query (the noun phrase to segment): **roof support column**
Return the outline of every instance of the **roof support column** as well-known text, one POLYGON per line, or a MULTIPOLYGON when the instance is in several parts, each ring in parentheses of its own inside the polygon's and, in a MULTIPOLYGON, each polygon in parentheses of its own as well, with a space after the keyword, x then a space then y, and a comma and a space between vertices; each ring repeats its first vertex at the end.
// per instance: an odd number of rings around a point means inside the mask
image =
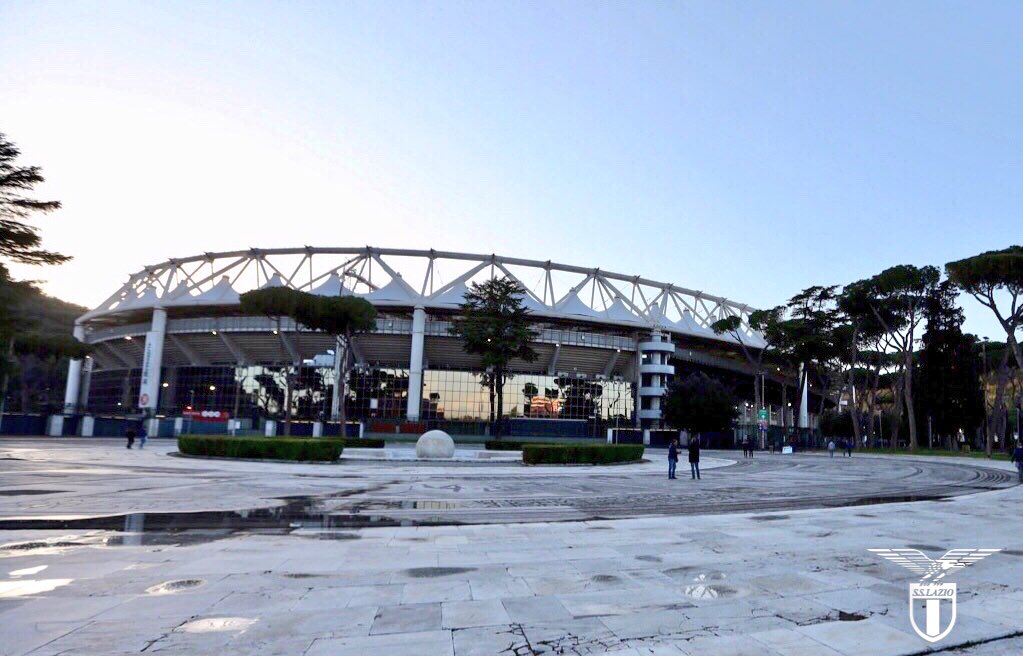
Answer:
MULTIPOLYGON (((71 359, 68 366, 68 373, 65 392, 64 409, 64 415, 72 415, 76 413, 79 407, 79 403, 81 386, 82 370, 83 364, 82 359, 71 359)), ((80 341, 84 341, 84 327, 76 323, 73 330, 73 335, 76 340, 80 341)))
POLYGON ((406 416, 408 420, 415 421, 419 419, 422 399, 423 385, 423 359, 425 335, 425 324, 426 316, 425 309, 421 306, 416 306, 413 313, 411 347, 409 369, 409 381, 406 416))
POLYGON ((148 416, 154 414, 157 407, 159 394, 161 386, 161 371, 163 348, 166 334, 167 314, 165 309, 156 306, 153 311, 151 328, 147 333, 142 362, 140 388, 137 404, 139 410, 148 416))
POLYGON ((95 359, 90 356, 86 356, 83 364, 79 395, 79 412, 88 413, 88 405, 91 386, 91 378, 95 364, 95 359))
MULTIPOLYGON (((348 350, 343 344, 341 336, 337 336, 335 340, 333 369, 335 382, 331 402, 331 414, 330 416, 332 421, 339 421, 342 398, 340 391, 342 387, 339 383, 346 372, 343 366, 344 360, 348 359, 348 350)), ((344 428, 342 428, 342 437, 345 436, 344 428)), ((343 387, 347 392, 347 384, 343 387)))

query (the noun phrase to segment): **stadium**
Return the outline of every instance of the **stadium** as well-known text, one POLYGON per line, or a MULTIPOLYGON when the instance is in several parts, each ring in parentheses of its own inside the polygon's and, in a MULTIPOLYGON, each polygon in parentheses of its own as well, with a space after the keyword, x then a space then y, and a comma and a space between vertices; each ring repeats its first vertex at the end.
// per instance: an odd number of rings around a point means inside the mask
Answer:
MULTIPOLYGON (((703 370, 729 381, 740 397, 752 401, 754 383, 764 387, 772 426, 794 426, 791 410, 796 381, 780 372, 758 379, 743 355, 739 339, 749 348, 763 348, 763 339, 745 325, 752 307, 707 293, 649 279, 592 268, 502 256, 419 250, 306 247, 207 253, 148 266, 133 275, 103 303, 77 320, 74 337, 93 346, 92 356, 71 362, 65 397, 65 418, 141 416, 161 418, 160 435, 181 431, 181 421, 206 421, 210 429, 231 417, 239 429, 275 431, 290 395, 294 433, 316 434, 338 418, 341 400, 332 394, 339 367, 335 337, 262 316, 246 316, 240 311, 239 294, 256 289, 283 285, 319 295, 358 295, 379 311, 375 330, 356 336, 351 347, 355 363, 346 387, 345 412, 369 432, 412 433, 438 426, 453 433, 487 433, 494 414, 479 359, 466 353, 449 329, 470 284, 492 277, 506 277, 519 282, 524 290, 523 304, 535 319, 537 360, 512 362, 513 376, 505 386, 505 412, 513 433, 602 437, 608 427, 658 428, 661 421, 661 398, 673 376, 703 370), (738 316, 745 326, 739 335, 716 334, 709 325, 728 316, 738 316)), ((740 405, 740 425, 757 422, 750 403, 740 405)))

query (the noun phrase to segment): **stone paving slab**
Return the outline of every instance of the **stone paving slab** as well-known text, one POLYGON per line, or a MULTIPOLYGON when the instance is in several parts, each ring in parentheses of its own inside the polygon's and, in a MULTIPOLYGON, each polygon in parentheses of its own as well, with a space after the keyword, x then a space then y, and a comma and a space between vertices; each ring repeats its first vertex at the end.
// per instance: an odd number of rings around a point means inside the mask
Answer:
MULTIPOLYGON (((917 547, 933 558, 954 547, 991 546, 1007 549, 955 575, 961 597, 956 629, 938 648, 981 642, 961 653, 976 656, 1018 654, 1023 606, 1023 536, 1016 518, 1023 516, 1023 488, 1015 487, 935 501, 807 510, 649 517, 577 522, 364 528, 328 530, 238 531, 127 534, 102 530, 0 531, 0 593, 0 654, 204 654, 513 654, 597 654, 895 656, 924 653, 933 647, 913 633, 907 618, 907 586, 916 576, 866 551, 878 547, 917 547)), ((64 468, 37 455, 40 470, 64 468)), ((202 484, 192 487, 195 495, 207 494, 202 484)), ((24 504, 35 504, 39 496, 25 496, 24 504)))

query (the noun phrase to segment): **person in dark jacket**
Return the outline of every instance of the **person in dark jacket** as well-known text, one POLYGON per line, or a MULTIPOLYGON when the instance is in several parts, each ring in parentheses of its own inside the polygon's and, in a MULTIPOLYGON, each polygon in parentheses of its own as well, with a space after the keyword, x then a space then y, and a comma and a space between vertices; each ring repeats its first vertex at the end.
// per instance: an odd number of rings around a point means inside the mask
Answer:
POLYGON ((844 441, 844 445, 845 453, 846 457, 851 457, 852 453, 853 445, 853 439, 847 439, 844 441))
POLYGON ((132 449, 135 441, 136 433, 135 428, 128 428, 125 433, 127 440, 126 448, 132 449))
POLYGON ((1023 441, 1018 441, 1012 455, 1012 461, 1015 462, 1019 476, 1019 481, 1023 484, 1023 441))
POLYGON ((676 469, 678 458, 678 439, 673 439, 670 443, 668 449, 668 479, 676 479, 676 469))
POLYGON ((694 480, 699 480, 700 478, 699 464, 700 458, 700 445, 698 436, 690 438, 688 447, 689 461, 691 468, 691 475, 694 480))

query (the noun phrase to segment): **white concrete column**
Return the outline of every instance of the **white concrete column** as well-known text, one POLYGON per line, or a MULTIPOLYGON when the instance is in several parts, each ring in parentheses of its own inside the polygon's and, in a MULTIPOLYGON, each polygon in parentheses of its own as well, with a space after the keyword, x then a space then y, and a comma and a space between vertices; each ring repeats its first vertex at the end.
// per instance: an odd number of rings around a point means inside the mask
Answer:
POLYGON ((153 311, 151 329, 147 332, 142 365, 139 397, 136 404, 141 412, 152 414, 156 410, 160 391, 162 356, 164 341, 166 333, 167 314, 165 309, 157 307, 153 311))
POLYGON ((331 402, 331 421, 339 421, 340 415, 342 396, 340 392, 342 376, 344 375, 343 370, 343 362, 348 350, 342 347, 342 338, 338 337, 335 340, 333 369, 335 378, 334 391, 331 402))
POLYGON ((86 356, 83 364, 78 403, 80 412, 84 413, 88 411, 88 404, 91 386, 91 378, 95 364, 95 359, 90 356, 86 356))
POLYGON ((413 316, 411 350, 409 368, 409 383, 407 403, 407 420, 419 420, 423 386, 423 361, 426 313, 424 307, 414 307, 413 316))
POLYGON ((802 429, 809 427, 808 398, 808 373, 801 363, 799 371, 803 389, 801 399, 798 422, 798 427, 802 429))
POLYGON ((53 437, 61 437, 63 434, 63 426, 65 417, 62 415, 53 415, 48 417, 47 430, 47 435, 53 437))
MULTIPOLYGON (((69 363, 65 394, 64 407, 64 414, 69 415, 75 414, 78 409, 81 389, 82 368, 83 364, 82 359, 71 359, 69 363)), ((84 327, 79 324, 75 324, 73 331, 73 335, 76 340, 83 341, 85 336, 84 327)))

